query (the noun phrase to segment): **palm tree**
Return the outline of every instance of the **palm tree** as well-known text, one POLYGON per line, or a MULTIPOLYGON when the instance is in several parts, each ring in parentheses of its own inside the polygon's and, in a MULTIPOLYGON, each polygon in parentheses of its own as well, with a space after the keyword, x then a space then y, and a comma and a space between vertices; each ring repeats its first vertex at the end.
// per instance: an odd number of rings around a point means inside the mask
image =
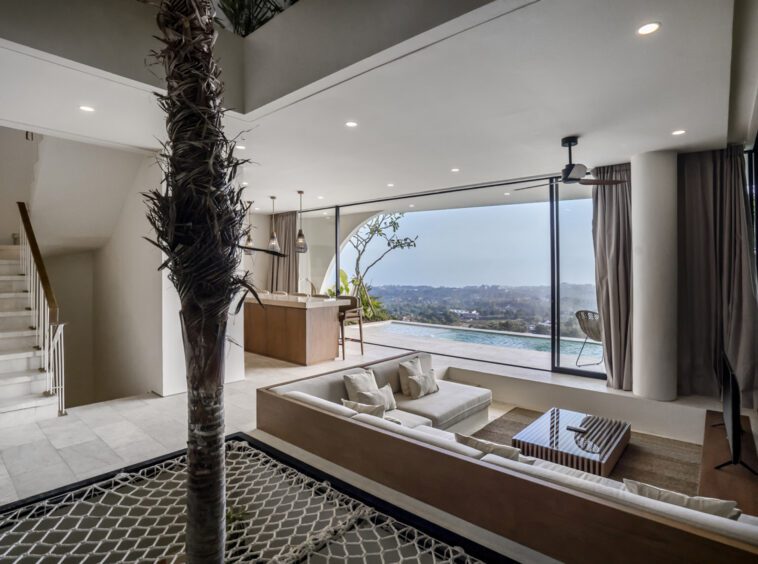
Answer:
POLYGON ((157 17, 163 47, 153 54, 165 67, 167 94, 158 96, 160 105, 165 112, 168 139, 160 156, 165 190, 153 190, 145 194, 149 220, 156 234, 154 242, 167 257, 163 265, 179 294, 188 392, 188 444, 186 550, 189 563, 222 563, 224 556, 225 528, 225 469, 223 389, 227 320, 233 302, 243 288, 252 289, 245 277, 238 273, 241 253, 239 243, 247 234, 245 224, 246 209, 240 189, 233 184, 240 161, 233 156, 234 142, 227 139, 222 128, 222 83, 219 69, 211 53, 216 38, 212 0, 161 0, 157 17))

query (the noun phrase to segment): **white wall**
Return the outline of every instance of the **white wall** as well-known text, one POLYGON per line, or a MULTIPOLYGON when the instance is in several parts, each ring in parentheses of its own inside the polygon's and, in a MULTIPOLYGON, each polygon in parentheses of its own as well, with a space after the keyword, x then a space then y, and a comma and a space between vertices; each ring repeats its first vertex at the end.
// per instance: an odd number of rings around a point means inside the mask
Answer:
POLYGON ((47 136, 39 142, 38 156, 34 180, 29 198, 30 210, 38 242, 44 255, 53 253, 67 254, 101 247, 110 237, 121 213, 127 195, 146 153, 106 147, 47 136))
MULTIPOLYGON (((181 307, 178 294, 165 271, 161 274, 162 282, 162 335, 163 351, 162 366, 163 378, 161 390, 156 392, 164 396, 186 392, 186 374, 183 344, 179 314, 181 307)), ((228 320, 225 368, 225 383, 243 380, 245 376, 244 355, 243 347, 244 339, 244 307, 238 315, 230 315, 228 320)), ((232 314, 237 302, 232 307, 232 314)))
POLYGON ((161 174, 154 157, 145 157, 125 199, 124 204, 112 235, 106 244, 95 253, 95 363, 96 367, 95 394, 98 401, 153 391, 160 394, 163 388, 162 373, 162 298, 161 275, 157 269, 161 261, 160 251, 142 238, 150 234, 150 228, 145 213, 146 209, 141 192, 160 186, 161 174))
MULTIPOLYGON (((165 271, 157 271, 162 259, 161 252, 142 237, 154 237, 146 216, 146 206, 141 193, 161 186, 161 172, 153 155, 144 159, 127 195, 113 234, 107 244, 96 253, 95 274, 95 326, 96 398, 100 400, 152 392, 165 396, 186 391, 183 345, 178 312, 180 308, 178 296, 165 271)), ((230 343, 227 350, 225 382, 244 379, 244 354, 241 347, 230 343)), ((241 345, 243 341, 243 313, 229 321, 228 336, 241 345)))
POLYGON ((60 310, 60 320, 65 322, 65 391, 67 408, 95 402, 94 338, 94 252, 89 251, 45 258, 45 264, 60 310))
POLYGON ((0 245, 11 243, 13 233, 19 233, 19 216, 16 204, 19 201, 28 202, 34 171, 34 166, 37 160, 37 148, 39 136, 33 141, 26 141, 24 131, 0 127, 0 245))

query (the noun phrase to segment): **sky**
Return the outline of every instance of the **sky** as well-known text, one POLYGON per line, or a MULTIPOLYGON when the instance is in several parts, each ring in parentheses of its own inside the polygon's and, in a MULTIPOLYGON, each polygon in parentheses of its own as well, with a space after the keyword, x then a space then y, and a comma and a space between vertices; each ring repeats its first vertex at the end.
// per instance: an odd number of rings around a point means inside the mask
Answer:
MULTIPOLYGON (((369 285, 424 285, 457 287, 486 284, 512 286, 550 285, 550 247, 549 205, 546 201, 537 203, 411 212, 405 214, 400 223, 399 236, 418 236, 416 248, 394 250, 371 270, 368 277, 369 285)), ((592 204, 590 199, 561 201, 559 222, 561 234, 561 283, 594 284, 594 261, 591 230, 592 204)), ((340 258, 342 268, 352 274, 356 252, 349 245, 344 248, 340 258)), ((366 254, 362 264, 368 263, 387 247, 380 241, 374 241, 366 254)))

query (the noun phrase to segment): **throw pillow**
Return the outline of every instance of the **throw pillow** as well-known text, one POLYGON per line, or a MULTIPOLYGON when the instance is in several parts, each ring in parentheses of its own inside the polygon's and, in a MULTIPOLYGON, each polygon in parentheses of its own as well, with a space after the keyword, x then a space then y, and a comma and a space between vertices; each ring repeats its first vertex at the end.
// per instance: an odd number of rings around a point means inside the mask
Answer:
POLYGON ((625 489, 631 493, 698 511, 735 520, 738 519, 742 512, 736 507, 738 502, 713 498, 695 496, 688 496, 679 492, 675 492, 647 484, 628 479, 624 479, 625 489))
POLYGON ((385 411, 388 411, 396 409, 396 402, 391 388, 389 384, 388 384, 374 391, 361 391, 357 394, 359 403, 384 406, 385 411))
POLYGON ((370 369, 366 371, 359 373, 343 375, 343 379, 347 392, 348 400, 361 403, 368 403, 366 402, 359 402, 358 393, 364 391, 377 391, 378 387, 373 373, 370 369))
POLYGON ((410 392, 408 380, 410 376, 417 376, 422 374, 422 369, 419 356, 399 364, 398 373, 400 384, 402 394, 408 396, 410 392))
POLYGON ((457 442, 484 452, 486 454, 493 454, 508 459, 528 464, 533 464, 536 459, 520 455, 520 449, 514 447, 493 442, 466 435, 455 433, 455 438, 457 442))
POLYGON ((344 399, 342 399, 342 405, 353 410, 359 413, 364 413, 378 417, 384 417, 385 410, 384 405, 375 405, 360 403, 344 399))
POLYGON ((416 399, 434 393, 438 392, 439 388, 433 369, 432 368, 429 372, 418 375, 413 375, 408 377, 409 394, 412 399, 416 399))

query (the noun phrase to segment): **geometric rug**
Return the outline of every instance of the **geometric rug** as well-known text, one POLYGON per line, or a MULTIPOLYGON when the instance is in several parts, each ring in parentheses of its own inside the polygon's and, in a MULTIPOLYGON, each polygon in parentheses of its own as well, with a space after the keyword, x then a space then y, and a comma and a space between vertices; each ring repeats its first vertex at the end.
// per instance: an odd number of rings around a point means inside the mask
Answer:
MULTIPOLYGON (((465 564, 481 562, 465 553, 463 549, 441 541, 336 489, 327 481, 319 481, 273 458, 244 440, 228 440, 226 444, 227 511, 226 562, 408 562, 465 564)), ((0 562, 184 562, 186 455, 180 455, 134 471, 118 473, 107 479, 0 513, 0 562)))
MULTIPOLYGON (((629 443, 609 477, 620 482, 627 478, 690 495, 697 495, 700 463, 702 447, 699 445, 632 431, 629 443)), ((475 433, 476 437, 510 446, 512 437, 540 416, 541 412, 518 408, 514 408, 475 433)))

